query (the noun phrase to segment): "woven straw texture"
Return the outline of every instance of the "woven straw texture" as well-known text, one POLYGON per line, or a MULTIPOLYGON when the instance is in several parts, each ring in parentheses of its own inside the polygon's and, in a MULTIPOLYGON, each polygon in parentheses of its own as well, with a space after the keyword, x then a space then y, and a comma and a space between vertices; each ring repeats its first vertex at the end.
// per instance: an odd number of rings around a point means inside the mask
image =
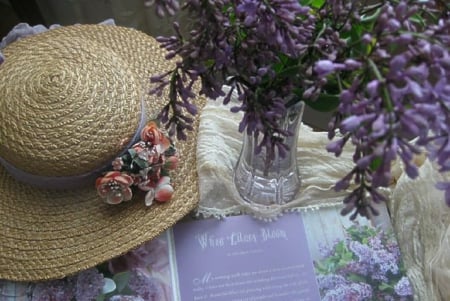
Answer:
MULTIPOLYGON (((132 29, 102 25, 78 25, 55 29, 14 43, 4 49, 6 60, 0 67, 0 156, 27 172, 43 175, 70 175, 88 171, 116 155, 135 132, 139 121, 141 100, 144 96, 149 118, 154 118, 164 104, 165 99, 150 98, 145 92, 149 77, 162 72, 170 67, 156 41, 147 35, 132 29)), ((181 160, 178 169, 171 175, 175 190, 171 202, 146 207, 142 199, 113 206, 105 204, 97 196, 94 186, 76 190, 48 190, 40 189, 15 181, 0 165, 0 279, 31 281, 59 278, 93 266, 124 253, 161 233, 191 211, 198 203, 198 183, 195 158, 198 123, 196 119, 194 131, 189 132, 187 141, 175 141, 181 160)), ((195 101, 199 108, 204 107, 204 98, 195 101)))
POLYGON ((135 75, 129 70, 125 61, 112 50, 96 42, 76 37, 49 37, 60 33, 51 31, 46 34, 32 37, 13 44, 8 50, 13 56, 7 60, 1 74, 1 79, 6 78, 2 85, 2 100, 0 111, 0 139, 2 143, 0 156, 20 169, 33 174, 49 176, 62 176, 75 175, 88 172, 113 159, 123 147, 120 143, 122 139, 130 139, 139 124, 141 92, 143 92, 135 75), (66 164, 75 160, 78 164, 66 164))

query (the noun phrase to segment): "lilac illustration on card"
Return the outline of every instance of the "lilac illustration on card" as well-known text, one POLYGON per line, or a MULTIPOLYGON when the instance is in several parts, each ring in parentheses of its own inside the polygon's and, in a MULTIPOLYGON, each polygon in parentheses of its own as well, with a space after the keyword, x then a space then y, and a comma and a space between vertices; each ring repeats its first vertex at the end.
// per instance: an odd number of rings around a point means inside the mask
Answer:
POLYGON ((356 224, 344 229, 346 235, 329 246, 321 246, 322 258, 314 261, 320 292, 323 300, 359 300, 363 301, 380 300, 391 300, 408 301, 413 300, 413 292, 411 284, 405 273, 405 269, 402 260, 399 246, 392 231, 366 225, 356 224))

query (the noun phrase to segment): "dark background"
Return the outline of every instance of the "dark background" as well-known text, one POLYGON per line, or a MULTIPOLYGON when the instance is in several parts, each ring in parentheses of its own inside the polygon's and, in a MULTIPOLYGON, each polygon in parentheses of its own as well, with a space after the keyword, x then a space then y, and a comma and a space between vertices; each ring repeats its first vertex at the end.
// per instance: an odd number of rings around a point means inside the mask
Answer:
POLYGON ((24 22, 28 23, 32 25, 41 24, 45 24, 44 20, 40 11, 34 0, 0 0, 0 37, 4 37, 17 23, 24 22))

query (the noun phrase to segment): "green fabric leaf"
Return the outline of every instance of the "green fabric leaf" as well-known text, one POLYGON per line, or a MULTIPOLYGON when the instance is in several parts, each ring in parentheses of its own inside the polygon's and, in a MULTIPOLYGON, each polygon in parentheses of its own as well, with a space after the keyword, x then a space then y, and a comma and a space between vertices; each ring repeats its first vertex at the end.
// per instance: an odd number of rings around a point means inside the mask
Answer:
POLYGON ((137 157, 132 161, 140 167, 140 169, 143 169, 149 167, 148 161, 142 159, 138 157, 137 157))

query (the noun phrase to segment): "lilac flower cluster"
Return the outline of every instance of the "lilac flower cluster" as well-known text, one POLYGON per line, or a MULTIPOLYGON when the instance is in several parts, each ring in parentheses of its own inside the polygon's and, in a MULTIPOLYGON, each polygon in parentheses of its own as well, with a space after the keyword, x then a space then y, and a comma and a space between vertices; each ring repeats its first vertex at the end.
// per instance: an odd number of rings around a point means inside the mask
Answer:
MULTIPOLYGON (((330 124, 330 138, 334 138, 337 128, 342 135, 326 147, 338 156, 346 143, 350 141, 355 146, 354 160, 355 166, 336 186, 337 190, 347 189, 353 180, 359 186, 343 200, 346 205, 342 213, 347 213, 356 208, 353 218, 358 213, 367 217, 377 213, 370 203, 383 201, 384 197, 376 189, 380 187, 386 187, 390 184, 392 163, 399 156, 405 167, 405 171, 410 178, 418 177, 418 168, 413 162, 414 155, 426 150, 430 159, 435 159, 441 167, 441 171, 448 171, 450 164, 448 147, 450 96, 450 20, 447 16, 443 17, 435 24, 430 25, 418 24, 413 17, 430 12, 437 12, 433 0, 420 4, 416 1, 387 2, 377 8, 377 20, 371 32, 363 35, 364 44, 370 51, 367 56, 361 57, 358 63, 362 66, 352 79, 350 86, 341 91, 339 108, 335 118, 330 124), (417 138, 413 143, 410 138, 417 138)), ((333 62, 326 60, 327 72, 337 74, 348 69, 345 64, 336 62, 344 59, 345 55, 333 62)), ((449 186, 440 186, 447 191, 446 202, 450 205, 449 186)), ((322 71, 324 62, 320 60, 315 67, 322 71)))
POLYGON ((344 240, 337 242, 332 248, 331 252, 327 251, 325 257, 319 261, 315 262, 318 283, 322 296, 322 300, 412 300, 413 292, 409 279, 405 276, 398 246, 393 235, 377 229, 374 231, 371 227, 351 226, 347 231, 348 237, 344 240))
MULTIPOLYGON (((171 132, 181 139, 193 120, 189 115, 198 112, 190 102, 198 93, 214 99, 224 96, 224 103, 228 103, 233 92, 237 92, 240 104, 231 110, 235 112, 243 111, 244 115, 239 127, 239 131, 263 137, 256 153, 267 147, 269 154, 285 153, 284 138, 293 134, 282 130, 277 122, 289 106, 302 99, 315 109, 334 110, 335 114, 329 125, 329 151, 339 156, 347 143, 354 146, 354 167, 335 186, 336 190, 345 190, 351 187, 352 191, 344 200, 343 215, 352 212, 351 218, 361 215, 368 217, 378 214, 373 204, 386 200, 378 189, 390 185, 392 163, 399 158, 404 163, 406 174, 412 178, 418 177, 418 169, 413 162, 414 155, 426 151, 429 158, 436 161, 443 173, 450 170, 450 20, 449 5, 439 0, 362 0, 276 0, 272 1, 256 0, 186 0, 181 7, 189 12, 192 22, 192 29, 186 37, 180 32, 180 25, 175 25, 177 36, 157 38, 168 51, 167 59, 178 56, 176 67, 168 72, 151 78, 156 87, 150 92, 161 94, 168 87, 170 100, 160 116, 171 132), (223 83, 232 86, 230 93, 225 96, 221 89, 223 83)), ((180 2, 160 0, 155 3, 159 11, 171 12, 180 2)), ((446 202, 450 207, 450 183, 438 183, 437 187, 445 191, 446 202)))
POLYGON ((406 276, 405 276, 401 278, 395 286, 394 288, 397 295, 403 297, 411 296, 413 293, 410 282, 406 276))
POLYGON ((289 58, 298 56, 307 50, 306 43, 312 38, 313 22, 314 17, 308 13, 310 8, 301 5, 295 0, 255 1, 185 1, 184 7, 192 15, 193 28, 188 39, 184 38, 180 31, 179 26, 175 24, 177 36, 156 38, 168 51, 168 59, 177 55, 182 58, 174 69, 165 74, 155 76, 151 79, 157 86, 150 92, 161 94, 164 87, 169 86, 169 103, 162 111, 161 120, 169 125, 169 133, 177 133, 179 139, 184 137, 183 131, 188 128, 192 119, 183 113, 195 114, 196 110, 189 101, 197 95, 193 92, 194 82, 200 79, 201 85, 199 93, 214 99, 223 95, 222 86, 225 82, 232 87, 223 102, 228 103, 233 92, 237 91, 242 104, 232 110, 245 112, 245 116, 240 125, 240 131, 246 130, 256 135, 263 134, 264 138, 261 147, 268 146, 282 147, 281 139, 275 139, 278 135, 285 136, 289 134, 281 129, 277 122, 286 110, 285 99, 291 96, 297 80, 295 76, 275 76, 274 64, 279 64, 279 68, 286 68, 289 58), (279 53, 284 53, 286 62, 280 61, 279 53))
POLYGON ((147 6, 155 5, 156 9, 156 12, 158 16, 163 17, 167 14, 170 15, 174 15, 179 9, 180 8, 179 1, 175 0, 145 0, 144 3, 147 6))
POLYGON ((163 275, 169 271, 169 266, 167 246, 166 242, 161 239, 157 238, 131 251, 108 262, 105 265, 83 271, 75 275, 63 279, 41 282, 34 285, 32 292, 31 301, 46 301, 50 300, 67 301, 84 301, 99 300, 116 301, 140 301, 144 300, 163 301, 167 301, 171 300, 170 290, 167 284, 159 277, 155 277, 152 271, 159 275, 163 275), (113 291, 103 292, 105 284, 105 277, 110 277, 115 279, 117 288, 113 291), (121 273, 121 277, 116 278, 121 273))
POLYGON ((101 293, 102 288, 104 285, 104 277, 95 267, 81 272, 79 274, 63 279, 37 283, 33 290, 31 301, 41 301, 56 300, 60 301, 83 300, 89 301, 91 300, 95 300, 97 296, 101 293))
POLYGON ((365 283, 354 283, 347 281, 343 276, 337 276, 340 278, 333 277, 333 275, 321 275, 318 278, 317 277, 320 289, 326 291, 321 300, 324 301, 351 300, 359 300, 357 301, 371 300, 372 296, 372 290, 371 286, 365 283), (334 281, 338 280, 338 282, 334 281))
POLYGON ((137 269, 132 271, 129 281, 128 285, 135 293, 138 296, 145 300, 161 300, 163 292, 161 287, 157 280, 153 277, 148 277, 142 270, 137 269))
POLYGON ((395 254, 390 253, 387 249, 377 249, 372 245, 365 245, 358 242, 351 242, 349 245, 350 250, 358 257, 357 261, 349 262, 348 273, 361 272, 375 280, 386 282, 388 281, 388 275, 392 274, 394 275, 398 274, 399 270, 397 263, 398 259, 395 254))

